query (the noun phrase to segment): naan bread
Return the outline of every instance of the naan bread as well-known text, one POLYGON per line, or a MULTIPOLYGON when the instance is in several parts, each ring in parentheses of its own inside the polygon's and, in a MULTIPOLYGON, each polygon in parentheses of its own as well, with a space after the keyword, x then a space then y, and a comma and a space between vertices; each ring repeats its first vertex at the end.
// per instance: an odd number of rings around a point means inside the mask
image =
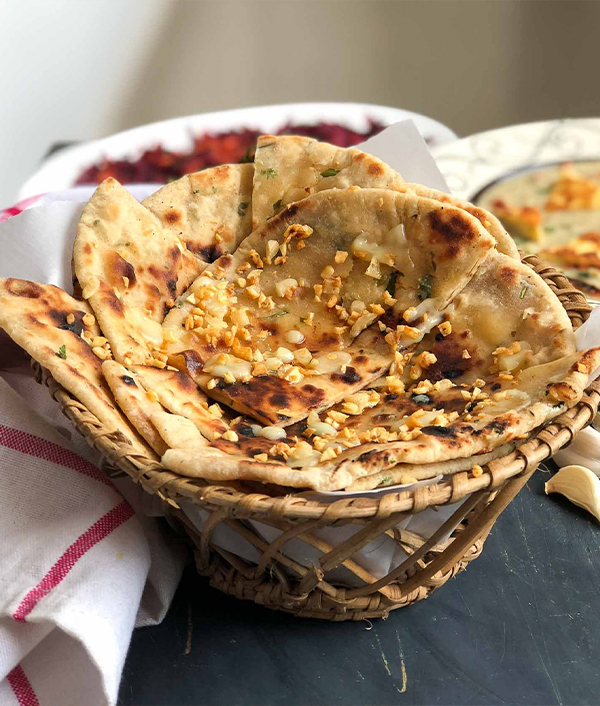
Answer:
POLYGON ((394 189, 404 182, 402 178, 386 164, 377 158, 354 148, 341 148, 306 137, 296 136, 266 136, 258 138, 255 159, 252 210, 252 222, 253 230, 274 216, 286 205, 303 199, 312 194, 329 189, 345 189, 351 186, 366 188, 377 188, 394 189))
POLYGON ((152 360, 154 349, 159 349, 162 344, 161 322, 175 300, 201 270, 202 266, 173 233, 163 228, 158 218, 131 196, 116 180, 109 178, 98 187, 83 211, 78 226, 74 249, 75 272, 82 289, 83 297, 90 302, 104 335, 109 341, 116 359, 126 364, 143 364, 152 360))
POLYGON ((183 448, 193 451, 201 450, 202 453, 208 446, 208 442, 195 425, 189 418, 163 411, 154 411, 150 417, 150 421, 168 447, 183 448))
POLYGON ((308 420, 308 429, 314 437, 324 433, 322 424, 339 425, 334 438, 323 438, 319 448, 301 439, 291 447, 291 443, 304 431, 301 426, 288 429, 286 438, 272 445, 271 458, 264 450, 250 459, 244 452, 252 446, 264 444, 262 439, 252 439, 240 431, 237 441, 219 440, 213 444, 217 450, 207 455, 192 455, 185 450, 173 449, 166 452, 162 460, 164 466, 181 474, 215 480, 248 479, 327 491, 350 487, 360 478, 391 469, 400 464, 431 464, 489 453, 503 444, 526 437, 529 433, 579 402, 592 374, 600 364, 600 347, 527 369, 518 375, 515 381, 498 376, 489 380, 480 388, 449 387, 445 384, 428 392, 425 401, 418 396, 384 392, 377 404, 365 406, 360 414, 347 414, 345 419, 328 414, 329 422, 308 420), (381 441, 374 443, 365 441, 336 455, 334 446, 344 446, 343 441, 352 442, 352 436, 344 433, 345 428, 381 441), (385 438, 404 426, 407 440, 386 442, 385 438))
POLYGON ((450 476, 462 471, 470 471, 476 465, 482 466, 497 458, 511 453, 517 446, 518 442, 514 441, 502 445, 490 452, 476 455, 472 457, 452 459, 428 464, 400 464, 392 468, 361 477, 345 490, 352 492, 361 492, 367 490, 399 484, 407 485, 422 480, 431 479, 437 476, 450 476))
POLYGON ((170 412, 190 420, 205 437, 212 441, 217 436, 225 433, 230 428, 221 418, 208 409, 209 405, 206 397, 199 389, 189 375, 178 371, 142 366, 132 366, 131 370, 142 384, 146 391, 155 393, 161 405, 170 412))
MULTIPOLYGON (((338 460, 349 459, 340 464, 340 468, 361 475, 391 467, 399 463, 431 463, 442 459, 461 458, 488 451, 506 442, 523 437, 579 402, 592 374, 600 364, 600 348, 595 348, 526 369, 511 380, 500 377, 490 378, 475 394, 475 389, 453 388, 436 394, 427 393, 430 401, 419 408, 428 411, 442 407, 459 411, 459 417, 445 426, 438 425, 435 418, 426 426, 420 427, 421 433, 412 440, 386 443, 381 445, 367 444, 341 455, 338 460), (466 405, 458 398, 468 391, 472 399, 465 399, 466 405)), ((365 426, 369 421, 365 416, 360 423, 365 426)), ((382 414, 388 410, 376 410, 382 414)))
POLYGON ((302 200, 308 196, 323 190, 353 186, 364 188, 382 188, 412 193, 460 208, 477 218, 496 240, 498 251, 520 261, 519 252, 513 240, 497 218, 488 211, 456 197, 418 184, 407 183, 385 163, 375 157, 355 148, 337 148, 329 144, 298 136, 263 136, 258 139, 255 160, 252 217, 253 230, 263 224, 290 203, 302 200))
POLYGON ((54 379, 91 411, 110 433, 118 433, 122 440, 132 445, 134 453, 154 455, 137 435, 116 407, 111 393, 101 373, 101 362, 90 346, 101 334, 89 307, 85 302, 77 301, 61 289, 51 285, 43 285, 23 280, 9 278, 0 280, 0 327, 35 360, 50 372, 54 379))
POLYGON ((158 401, 151 398, 132 374, 124 366, 113 360, 106 360, 102 365, 102 372, 119 406, 133 425, 143 437, 160 456, 168 449, 158 431, 151 421, 151 416, 156 413, 160 413, 164 411, 158 401))
MULTIPOLYGON (((571 354, 576 350, 574 333, 568 315, 556 296, 542 278, 526 265, 500 253, 496 253, 485 261, 462 291, 458 294, 444 313, 444 323, 437 327, 418 344, 414 353, 415 359, 423 350, 432 353, 437 360, 421 373, 433 382, 446 378, 456 382, 472 382, 487 375, 493 363, 493 351, 519 343, 519 350, 503 360, 503 370, 508 371, 541 364, 571 354)), ((403 379, 407 385, 419 378, 411 378, 411 368, 406 364, 403 379)))
POLYGON ((184 242, 190 252, 203 262, 212 262, 223 254, 234 251, 240 243, 252 231, 252 188, 254 168, 252 164, 224 165, 187 175, 166 185, 144 200, 142 204, 157 216, 163 228, 184 242))
POLYGON ((439 315, 493 249, 496 242, 474 217, 461 210, 410 194, 377 189, 340 189, 321 192, 290 206, 246 239, 233 255, 225 255, 208 267, 176 304, 163 323, 170 363, 190 373, 197 383, 213 397, 265 423, 291 424, 314 410, 323 409, 377 378, 389 367, 397 346, 410 347, 439 321, 439 315), (380 317, 383 324, 359 335, 380 317))
POLYGON ((518 249, 514 241, 503 226, 497 217, 490 212, 480 207, 474 205, 462 199, 418 184, 406 183, 396 187, 399 191, 411 191, 420 196, 422 196, 463 209, 479 220, 484 227, 496 239, 498 251, 520 262, 520 257, 518 249))

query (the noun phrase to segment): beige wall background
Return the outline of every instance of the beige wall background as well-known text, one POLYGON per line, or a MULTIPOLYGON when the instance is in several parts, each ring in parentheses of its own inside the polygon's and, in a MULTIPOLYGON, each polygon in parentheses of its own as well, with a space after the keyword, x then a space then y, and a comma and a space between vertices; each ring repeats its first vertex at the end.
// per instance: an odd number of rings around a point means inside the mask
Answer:
POLYGON ((571 0, 0 0, 0 26, 6 29, 0 49, 3 69, 0 73, 0 205, 7 204, 54 140, 93 139, 146 122, 203 111, 289 101, 330 100, 374 102, 410 109, 435 117, 462 135, 506 124, 565 116, 600 116, 600 93, 598 89, 600 2, 571 0))

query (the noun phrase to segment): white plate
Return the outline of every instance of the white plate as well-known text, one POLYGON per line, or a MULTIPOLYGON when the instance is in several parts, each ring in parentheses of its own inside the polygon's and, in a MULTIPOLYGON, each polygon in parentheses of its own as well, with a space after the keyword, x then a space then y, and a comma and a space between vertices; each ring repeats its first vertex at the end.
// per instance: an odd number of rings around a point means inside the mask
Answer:
POLYGON ((67 148, 45 161, 39 170, 23 184, 18 195, 19 200, 38 194, 70 187, 83 170, 105 158, 112 159, 136 159, 147 149, 160 145, 171 151, 189 152, 193 146, 193 137, 207 132, 220 132, 248 128, 267 133, 274 132, 289 122, 300 124, 315 124, 322 121, 338 123, 357 131, 367 131, 369 118, 379 122, 386 126, 403 120, 412 119, 423 137, 433 146, 456 139, 456 135, 447 127, 428 117, 409 111, 377 105, 353 103, 298 103, 256 107, 224 111, 172 119, 142 126, 99 140, 67 148))
POLYGON ((600 159, 600 119, 570 119, 522 124, 476 134, 452 143, 432 147, 432 153, 453 194, 469 200, 490 184, 519 170, 573 160, 600 159))
MULTIPOLYGON (((473 200, 483 190, 495 182, 522 170, 570 161, 600 160, 600 118, 584 119, 568 119, 522 124, 480 133, 448 144, 433 147, 431 151, 441 172, 445 178, 452 193, 468 200, 473 200)), ((595 307, 600 306, 600 300, 588 297, 589 303, 595 307)))

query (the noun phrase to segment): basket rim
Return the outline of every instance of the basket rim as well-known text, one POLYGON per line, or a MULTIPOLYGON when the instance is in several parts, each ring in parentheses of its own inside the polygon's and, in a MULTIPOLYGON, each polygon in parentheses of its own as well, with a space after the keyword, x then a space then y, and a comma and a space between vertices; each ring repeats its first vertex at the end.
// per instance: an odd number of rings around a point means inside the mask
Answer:
MULTIPOLYGON (((373 498, 350 496, 329 503, 303 497, 295 493, 277 497, 259 493, 247 493, 224 484, 212 483, 196 478, 184 477, 166 469, 157 461, 141 454, 130 454, 130 444, 125 444, 118 432, 108 432, 94 415, 58 383, 36 362, 32 361, 33 368, 40 374, 64 413, 91 446, 99 450, 112 466, 121 470, 148 492, 157 495, 176 508, 180 508, 179 501, 186 501, 199 505, 211 505, 232 511, 237 516, 257 516, 272 515, 295 520, 321 519, 326 515, 329 522, 341 519, 361 521, 401 513, 414 514, 428 507, 456 502, 477 491, 497 489, 510 478, 523 474, 572 441, 575 434, 592 421, 600 404, 600 382, 594 382, 588 387, 580 403, 538 430, 515 450, 486 464, 483 475, 475 477, 464 471, 445 477, 436 483, 402 491, 392 491, 373 498)), ((520 252, 522 261, 543 278, 559 298, 575 330, 588 318, 592 308, 582 293, 575 289, 563 274, 537 257, 520 252)), ((304 488, 300 493, 312 492, 304 488)))

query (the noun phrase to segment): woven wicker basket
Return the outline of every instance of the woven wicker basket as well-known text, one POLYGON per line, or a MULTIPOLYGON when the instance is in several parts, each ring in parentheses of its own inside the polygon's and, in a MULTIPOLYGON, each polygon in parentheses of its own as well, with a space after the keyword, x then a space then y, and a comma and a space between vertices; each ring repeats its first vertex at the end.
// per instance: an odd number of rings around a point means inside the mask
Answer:
MULTIPOLYGON (((347 497, 328 504, 295 495, 276 497, 258 493, 247 493, 174 474, 148 458, 130 454, 130 447, 119 442, 119 437, 107 432, 90 412, 38 367, 39 379, 44 381, 68 418, 93 447, 99 450, 115 472, 123 471, 150 493, 159 495, 168 505, 170 520, 184 530, 194 544, 197 569, 220 591, 298 615, 338 621, 388 616, 389 611, 421 600, 462 570, 480 554, 484 542, 496 519, 531 476, 538 464, 572 441, 574 435, 594 419, 600 399, 600 381, 590 385, 580 403, 543 428, 512 453, 487 463, 480 477, 462 471, 433 485, 420 486, 411 491, 391 492, 376 498, 347 497), (409 555, 407 559, 378 579, 355 559, 357 551, 385 533, 409 555), (429 540, 397 528, 402 519, 430 507, 456 502, 469 496, 429 540), (261 557, 259 562, 251 563, 212 544, 211 537, 221 523, 252 545, 261 557), (284 547, 291 539, 305 543, 321 554, 318 564, 307 567, 286 556, 284 547), (349 538, 333 544, 315 536, 315 529, 350 524, 363 527, 349 538), (190 501, 210 513, 200 533, 178 506, 181 500, 190 501), (326 572, 342 566, 358 578, 359 587, 340 586, 329 580, 326 572), (273 541, 267 541, 247 520, 258 520, 282 533, 273 541), (449 540, 439 543, 452 530, 449 540)), ((530 255, 522 260, 545 279, 559 298, 576 329, 592 311, 584 296, 572 287, 564 275, 530 255)))

